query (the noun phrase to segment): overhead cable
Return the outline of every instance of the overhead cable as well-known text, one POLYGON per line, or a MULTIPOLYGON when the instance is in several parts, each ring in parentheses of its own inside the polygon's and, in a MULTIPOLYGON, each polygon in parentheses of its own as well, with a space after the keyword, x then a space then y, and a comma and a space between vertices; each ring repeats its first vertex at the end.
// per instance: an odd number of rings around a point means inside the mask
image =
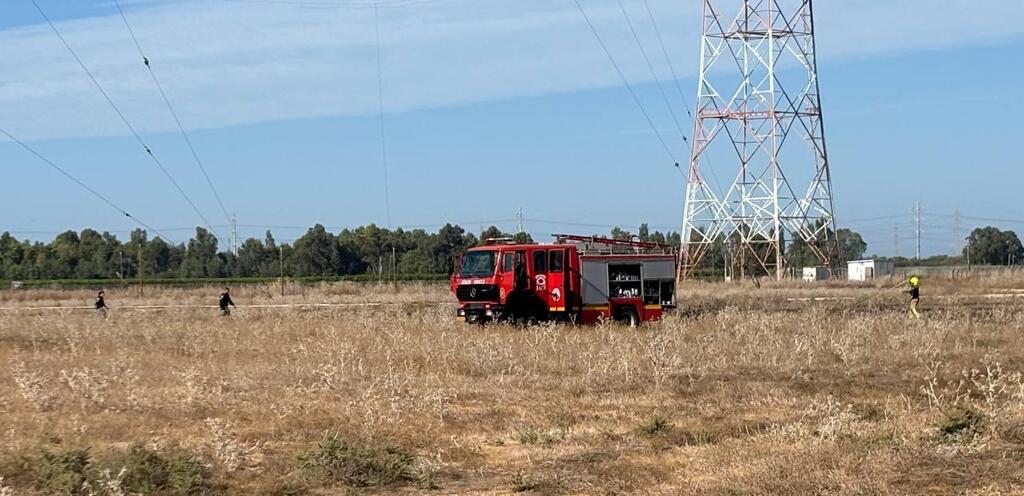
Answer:
POLYGON ((438 2, 438 0, 400 0, 373 2, 342 2, 322 0, 223 0, 228 2, 248 4, 292 5, 294 6, 309 7, 334 8, 357 10, 366 9, 392 8, 405 7, 438 2))
POLYGON ((378 93, 378 113, 381 153, 382 164, 384 179, 384 193, 386 220, 386 225, 389 230, 391 227, 391 217, 389 183, 388 160, 387 150, 385 120, 385 114, 383 88, 383 73, 380 30, 379 9, 374 7, 374 18, 376 50, 377 79, 378 93))
POLYGON ((684 108, 692 120, 693 116, 689 103, 681 86, 679 78, 668 52, 659 28, 652 10, 647 0, 642 0, 652 25, 660 46, 663 55, 670 70, 677 91, 684 104, 684 108))
MULTIPOLYGON (((695 124, 695 119, 690 107, 688 99, 685 95, 671 57, 668 52, 663 38, 648 0, 642 0, 660 47, 663 56, 669 68, 675 88, 684 105, 684 109, 691 120, 695 124)), ((707 170, 709 171, 717 189, 721 191, 721 185, 707 154, 705 152, 701 157, 707 164, 707 170)), ((688 143, 687 137, 684 135, 683 140, 688 143)))
POLYGON ((685 131, 684 131, 673 107, 647 53, 622 1, 623 0, 617 0, 618 5, 625 21, 640 51, 649 71, 674 122, 680 136, 685 143, 689 143, 685 131))
POLYGON ((232 220, 223 202, 194 146, 188 133, 183 126, 162 85, 152 67, 149 59, 146 55, 118 0, 113 0, 141 58, 162 98, 174 120, 194 159, 216 200, 223 214, 230 224, 232 220))
POLYGON ((23 141, 11 134, 3 128, 0 128, 0 134, 4 135, 8 138, 69 179, 109 206, 149 231, 151 231, 163 238, 173 242, 173 240, 129 213, 111 200, 94 189, 46 157, 23 141))
POLYGON ((210 223, 187 194, 173 177, 163 164, 156 156, 124 114, 112 99, 58 29, 36 0, 30 0, 58 38, 115 112, 147 154, 163 173, 183 198, 211 231, 210 223))
POLYGON ((628 80, 598 31, 583 7, 579 0, 572 0, 575 4, 600 46, 612 65, 637 106, 672 162, 678 166, 678 161, 670 148, 634 89, 628 80))

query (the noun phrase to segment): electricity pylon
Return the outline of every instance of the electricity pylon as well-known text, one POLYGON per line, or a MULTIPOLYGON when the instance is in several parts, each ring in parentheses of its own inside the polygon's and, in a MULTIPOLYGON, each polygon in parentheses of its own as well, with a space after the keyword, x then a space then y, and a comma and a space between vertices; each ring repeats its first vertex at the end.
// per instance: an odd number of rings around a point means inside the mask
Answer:
POLYGON ((680 251, 680 280, 692 277, 704 257, 716 243, 727 243, 732 260, 739 260, 739 274, 750 271, 784 278, 787 247, 799 244, 818 257, 821 264, 834 267, 840 257, 836 234, 831 180, 819 94, 812 0, 704 0, 698 91, 680 251), (731 179, 723 188, 710 164, 713 156, 715 167, 731 179), (714 185, 707 183, 709 171, 714 185))

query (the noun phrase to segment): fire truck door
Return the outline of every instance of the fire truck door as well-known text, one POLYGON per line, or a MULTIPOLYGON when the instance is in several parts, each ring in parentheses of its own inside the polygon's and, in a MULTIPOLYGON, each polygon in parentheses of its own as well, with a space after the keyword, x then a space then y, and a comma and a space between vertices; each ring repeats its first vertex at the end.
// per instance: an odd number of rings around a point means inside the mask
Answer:
POLYGON ((549 302, 548 272, 547 269, 547 250, 536 250, 531 252, 531 262, 532 286, 538 298, 550 307, 549 302))
POLYGON ((530 286, 529 274, 526 265, 526 251, 515 251, 514 268, 514 289, 517 291, 527 290, 530 286))
POLYGON ((560 312, 568 310, 567 302, 570 296, 567 285, 567 279, 566 275, 568 267, 566 256, 566 249, 551 249, 546 252, 547 259, 546 270, 547 301, 550 310, 554 312, 560 312))

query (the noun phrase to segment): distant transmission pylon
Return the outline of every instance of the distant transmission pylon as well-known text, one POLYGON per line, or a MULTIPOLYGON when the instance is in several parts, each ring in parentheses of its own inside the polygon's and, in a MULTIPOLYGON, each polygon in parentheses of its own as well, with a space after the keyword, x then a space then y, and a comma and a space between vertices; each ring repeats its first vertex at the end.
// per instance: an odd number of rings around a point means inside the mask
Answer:
POLYGON ((681 242, 680 279, 692 278, 712 246, 719 242, 731 245, 743 271, 767 274, 781 280, 786 272, 786 247, 798 239, 825 265, 835 268, 839 260, 831 182, 819 94, 812 4, 811 0, 704 0, 699 82, 681 242), (713 155, 716 167, 729 167, 726 177, 735 178, 723 188, 712 188, 703 176, 713 155))

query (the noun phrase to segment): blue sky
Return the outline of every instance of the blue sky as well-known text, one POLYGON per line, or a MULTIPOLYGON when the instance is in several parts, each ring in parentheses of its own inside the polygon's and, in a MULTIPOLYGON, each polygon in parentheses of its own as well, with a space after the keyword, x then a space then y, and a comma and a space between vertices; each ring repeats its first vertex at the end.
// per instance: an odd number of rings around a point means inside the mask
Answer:
MULTIPOLYGON (((512 230, 516 209, 524 209, 529 230, 541 238, 552 232, 607 230, 585 224, 634 226, 643 220, 660 229, 679 229, 684 184, 570 1, 439 0, 380 10, 392 225, 433 229, 447 220, 475 229, 493 223, 512 230)), ((899 254, 913 254, 911 207, 920 200, 925 210, 923 242, 925 255, 952 251, 954 210, 962 212, 964 233, 978 224, 1024 229, 1024 211, 1016 197, 1024 182, 1019 147, 1024 100, 1019 95, 1024 27, 1015 21, 1016 0, 925 2, 836 0, 817 4, 821 86, 839 222, 863 233, 874 253, 893 254, 895 228, 899 228, 899 254)), ((122 1, 123 6, 229 211, 237 213, 242 236, 259 235, 270 225, 280 240, 300 236, 299 227, 321 222, 333 230, 373 222, 386 224, 379 140, 373 10, 333 9, 214 0, 122 1)), ((27 0, 9 0, 0 9, 0 127, 21 138, 139 218, 181 242, 199 219, 146 156, 27 0)), ((114 7, 108 0, 38 0, 127 116, 220 233, 225 220, 142 64, 114 7)), ((65 228, 127 231, 133 224, 13 144, 0 141, 3 205, 0 227, 22 237, 47 239, 65 228)), ((671 136, 671 120, 614 0, 581 0, 665 136, 671 136)), ((695 91, 700 2, 650 0, 688 97, 695 91)), ((625 0, 649 52, 660 54, 639 0, 625 0)), ((690 153, 679 139, 669 143, 681 161, 690 153)), ((668 79, 668 67, 653 57, 660 78, 668 79)))

